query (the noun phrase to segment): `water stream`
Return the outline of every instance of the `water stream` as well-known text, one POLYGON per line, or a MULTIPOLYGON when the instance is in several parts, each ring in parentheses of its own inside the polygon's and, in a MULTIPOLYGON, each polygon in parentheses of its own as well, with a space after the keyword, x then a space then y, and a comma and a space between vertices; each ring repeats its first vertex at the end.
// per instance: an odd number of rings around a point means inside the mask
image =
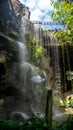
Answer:
POLYGON ((56 37, 51 34, 50 36, 51 40, 51 44, 52 48, 51 47, 52 51, 53 61, 54 75, 54 81, 55 79, 54 85, 55 89, 59 90, 60 91, 62 87, 61 76, 61 71, 60 64, 60 60, 59 47, 58 42, 56 37))
MULTIPOLYGON (((30 102, 29 104, 31 112, 29 113, 38 113, 38 112, 42 114, 46 113, 45 112, 46 100, 47 90, 46 92, 44 81, 45 83, 45 76, 44 78, 42 74, 42 78, 38 73, 38 69, 36 69, 36 67, 32 65, 28 62, 27 63, 28 56, 26 59, 27 54, 26 50, 27 50, 25 45, 22 43, 18 42, 20 55, 20 67, 21 73, 20 71, 21 75, 20 73, 21 77, 22 80, 23 78, 23 91, 25 91, 26 95, 30 95, 30 97, 28 96, 26 97, 29 97, 31 101, 30 102), (33 98, 34 96, 34 100, 33 98), (42 100, 43 99, 45 100, 42 100)), ((51 53, 53 60, 52 66, 53 64, 54 79, 52 80, 55 80, 50 82, 53 82, 54 82, 53 91, 55 90, 58 98, 59 98, 62 86, 61 75, 60 61, 59 52, 59 45, 57 43, 57 39, 54 35, 49 33, 49 35, 47 33, 45 36, 45 43, 46 45, 48 41, 47 38, 49 37, 50 41, 49 45, 51 49, 51 52, 48 53, 51 53)), ((30 33, 30 35, 34 35, 36 42, 37 40, 37 45, 40 45, 43 40, 43 36, 40 35, 42 35, 41 28, 39 31, 39 27, 35 27, 35 25, 32 30, 32 34, 31 31, 31 26, 29 23, 29 27, 25 27, 25 30, 27 29, 30 33)), ((56 106, 55 108, 53 104, 53 115, 54 117, 62 115, 62 114, 56 106)), ((25 103, 25 106, 27 106, 27 103, 25 103)), ((26 25, 28 25, 27 22, 26 25)), ((23 32, 25 33, 27 31, 23 32)), ((55 101, 54 99, 53 103, 55 101)), ((48 80, 50 81, 50 79, 48 80)), ((49 85, 50 87, 50 84, 49 85)), ((27 115, 28 117, 28 114, 27 115)))
POLYGON ((20 103, 17 103, 18 108, 16 108, 16 110, 11 113, 10 117, 14 119, 15 117, 16 119, 16 115, 21 115, 22 117, 23 119, 23 117, 27 118, 28 117, 32 114, 35 113, 35 114, 37 113, 41 113, 39 114, 45 115, 46 105, 47 89, 45 85, 46 85, 46 81, 45 76, 42 70, 41 70, 28 62, 27 61, 28 57, 27 56, 27 49, 25 45, 21 42, 17 42, 17 43, 19 47, 19 53, 20 61, 19 59, 20 63, 19 67, 20 83, 21 84, 20 87, 21 87, 20 90, 21 91, 19 100, 17 101, 20 103), (23 99, 21 99, 22 95, 21 97, 22 94, 23 92, 23 99), (41 75, 42 73, 42 78, 41 76, 40 74, 39 76, 39 71, 41 75))
MULTIPOLYGON (((5 117, 9 117, 13 119, 19 118, 20 120, 24 118, 29 118, 34 112, 34 114, 39 113, 43 115, 45 115, 46 111, 46 107, 47 92, 48 92, 47 88, 52 88, 52 91, 56 91, 56 94, 58 94, 60 92, 61 94, 62 82, 62 76, 60 63, 60 58, 59 45, 57 44, 57 40, 55 36, 51 33, 45 32, 39 27, 41 26, 35 26, 31 23, 25 20, 24 16, 21 17, 22 21, 20 21, 21 24, 24 24, 24 28, 23 25, 21 25, 19 30, 15 15, 12 11, 13 11, 11 7, 10 5, 9 7, 9 1, 8 1, 5 3, 1 0, 2 6, 3 7, 0 6, 1 19, 0 20, 1 23, 3 28, 1 28, 0 33, 1 43, 5 42, 0 46, 2 46, 1 51, 5 52, 5 54, 3 53, 4 58, 12 58, 10 57, 5 57, 8 56, 12 53, 14 56, 12 60, 11 64, 9 64, 10 61, 6 64, 11 66, 6 66, 8 70, 7 69, 9 75, 8 79, 9 80, 7 88, 4 85, 5 89, 2 94, 0 100, 0 117, 7 118, 5 117), (46 69, 47 74, 47 78, 45 75, 46 75, 44 71, 38 67, 37 67, 32 64, 31 63, 31 58, 29 58, 30 53, 28 48, 32 49, 28 46, 30 45, 26 46, 26 41, 30 39, 34 41, 34 46, 37 46, 42 45, 45 50, 46 53, 42 55, 46 55, 41 59, 47 59, 44 66, 49 66, 47 67, 43 67, 45 71, 46 69), (6 14, 4 10, 2 10, 6 7, 5 4, 7 5, 7 12, 6 14), (48 81, 48 87, 46 87, 46 81, 48 81), (1 116, 2 112, 4 114, 1 116), (11 40, 11 41, 9 40, 10 38, 11 40), (6 47, 8 46, 9 48, 6 47), (3 33, 3 37, 2 35, 3 33), (20 35, 21 33, 21 37, 20 35), (14 47, 13 45, 14 43, 14 47), (9 50, 10 48, 10 52, 9 50), (51 64, 50 62, 51 60, 51 64)), ((56 116, 60 116, 62 115, 58 108, 57 107, 53 105, 53 115, 56 116)), ((59 97, 61 95, 54 95, 59 99, 59 97)), ((51 108, 50 105, 47 105, 50 109, 51 108)), ((1 57, 0 57, 1 60, 3 58, 1 57)), ((69 57, 67 60, 69 61, 69 57)), ((53 103, 54 105, 54 101, 55 101, 54 99, 53 103)), ((65 58, 62 59, 65 60, 65 58)), ((1 75, 5 76, 3 74, 1 75)))

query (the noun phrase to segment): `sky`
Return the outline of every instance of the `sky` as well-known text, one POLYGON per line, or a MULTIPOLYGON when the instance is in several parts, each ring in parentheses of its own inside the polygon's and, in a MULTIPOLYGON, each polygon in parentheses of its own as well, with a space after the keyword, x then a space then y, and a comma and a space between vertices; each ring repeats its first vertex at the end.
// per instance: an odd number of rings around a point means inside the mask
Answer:
MULTIPOLYGON (((20 2, 21 2, 28 7, 29 7, 30 13, 31 11, 30 20, 33 21, 43 21, 47 22, 52 21, 51 16, 50 18, 50 14, 54 9, 53 5, 51 4, 51 0, 20 0, 20 2)), ((62 26, 58 25, 54 25, 50 26, 51 25, 47 25, 45 26, 41 26, 45 29, 48 29, 52 30, 56 28, 56 29, 60 29, 61 28, 62 30, 62 26)))

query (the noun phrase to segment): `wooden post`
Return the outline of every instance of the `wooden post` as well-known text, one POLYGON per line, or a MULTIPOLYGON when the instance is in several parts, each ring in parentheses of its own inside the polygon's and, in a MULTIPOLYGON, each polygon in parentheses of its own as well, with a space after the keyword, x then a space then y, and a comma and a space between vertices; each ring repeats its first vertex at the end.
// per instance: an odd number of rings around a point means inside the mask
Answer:
POLYGON ((46 111, 45 116, 46 114, 46 120, 48 124, 48 120, 49 120, 51 124, 49 125, 52 125, 52 89, 51 89, 49 90, 48 90, 46 103, 46 111))

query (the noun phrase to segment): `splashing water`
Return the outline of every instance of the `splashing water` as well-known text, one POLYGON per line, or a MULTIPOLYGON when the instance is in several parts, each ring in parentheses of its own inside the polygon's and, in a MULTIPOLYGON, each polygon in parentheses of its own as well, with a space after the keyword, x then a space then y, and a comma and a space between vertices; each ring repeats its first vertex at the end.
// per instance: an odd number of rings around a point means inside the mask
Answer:
POLYGON ((14 111, 16 112, 11 113, 10 118, 14 120, 18 120, 16 121, 23 119, 28 119, 29 117, 25 114, 24 113, 19 111, 14 111))
POLYGON ((33 76, 31 79, 32 82, 36 83, 40 83, 46 80, 44 79, 46 78, 43 78, 38 75, 37 76, 33 76))
POLYGON ((31 114, 36 113, 40 113, 45 115, 46 103, 47 91, 48 91, 45 84, 46 82, 44 73, 38 68, 28 62, 27 61, 27 49, 25 45, 21 42, 17 42, 19 47, 19 58, 20 56, 19 62, 20 60, 19 67, 19 73, 20 81, 19 81, 21 93, 20 92, 20 97, 22 96, 22 92, 23 94, 22 100, 21 97, 18 101, 17 102, 18 109, 17 107, 15 111, 17 112, 12 111, 14 112, 12 112, 13 114, 12 113, 13 117, 16 113, 19 114, 18 112, 22 112, 20 114, 24 116, 24 119, 26 117, 23 115, 26 115, 28 118, 31 114), (39 74, 40 71, 40 74, 44 74, 41 76, 39 74))

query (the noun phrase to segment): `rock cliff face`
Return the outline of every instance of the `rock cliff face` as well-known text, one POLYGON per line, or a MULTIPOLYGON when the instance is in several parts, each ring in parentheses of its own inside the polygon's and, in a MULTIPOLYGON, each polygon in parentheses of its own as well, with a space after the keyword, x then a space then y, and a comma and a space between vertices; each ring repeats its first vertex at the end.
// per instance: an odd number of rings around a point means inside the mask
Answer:
MULTIPOLYGON (((4 104, 5 106, 5 99, 6 95, 5 92, 7 87, 10 86, 9 79, 11 83, 11 79, 9 78, 10 76, 11 73, 11 76, 13 71, 15 62, 17 67, 18 61, 18 48, 16 42, 17 39, 20 39, 18 38, 20 34, 18 24, 14 11, 12 7, 11 1, 8 0, 4 1, 6 0, 1 0, 0 3, 0 117, 4 117, 7 116, 3 113, 3 109, 5 113, 5 109, 4 104), (2 112, 3 114, 1 114, 2 112)), ((16 66, 15 69, 14 73, 16 73, 16 66)))
MULTIPOLYGON (((18 16, 19 15, 22 17, 22 12, 24 13, 24 8, 21 8, 22 6, 18 1, 16 3, 15 1, 15 6, 13 6, 12 5, 11 1, 7 0, 8 1, 2 0, 0 2, 0 37, 0 118, 4 118, 9 117, 11 113, 15 111, 19 111, 23 110, 23 113, 26 108, 26 113, 29 113, 29 115, 34 112, 31 110, 30 99, 32 103, 32 100, 30 96, 31 91, 32 91, 32 99, 34 94, 33 93, 33 88, 32 86, 32 90, 30 90, 30 86, 27 86, 26 82, 24 79, 25 76, 25 79, 29 79, 30 78, 28 78, 31 72, 31 65, 27 64, 25 64, 25 69, 26 69, 23 73, 23 75, 22 76, 20 72, 19 74, 20 69, 18 68, 20 68, 19 64, 20 64, 19 58, 19 54, 18 52, 19 50, 18 45, 17 43, 21 41, 21 36, 19 31, 19 27, 18 16), (25 88, 28 88, 28 92, 26 89, 23 91, 22 90, 24 86, 23 87, 24 83, 27 87, 25 88), (13 7, 14 7, 15 11, 14 13, 13 7), (26 105, 23 104, 26 102, 26 105), (24 72, 27 71, 27 73, 24 72), (26 91, 26 93, 23 92, 26 91), (23 11, 21 10, 22 9, 23 9, 23 11), (19 3, 19 7, 18 5, 19 3), (22 11, 20 12, 18 11, 22 11), (21 13, 19 14, 17 13, 21 13), (29 75, 28 73, 29 71, 29 75), (30 104, 30 108, 29 106, 30 104), (1 114, 2 113, 4 114, 1 114)), ((44 105, 43 105, 44 107, 41 107, 41 109, 42 109, 46 106, 44 105)), ((28 80, 27 81, 27 82, 29 85, 28 80)), ((46 88, 46 92, 47 94, 47 90, 46 88)), ((38 102, 37 100, 37 104, 38 106, 38 102)), ((37 90, 39 94, 39 92, 37 89, 36 92, 37 90)), ((28 10, 28 8, 25 9, 28 10)), ((34 106, 34 105, 35 104, 31 105, 34 106)), ((23 70, 23 65, 22 68, 23 70)), ((34 90, 35 92, 35 87, 34 90)), ((36 99, 35 97, 35 99, 34 102, 36 99)), ((35 107, 36 109, 36 104, 35 107)), ((40 109, 40 107, 38 108, 40 109)), ((40 98, 40 95, 39 96, 40 98)), ((41 106, 41 103, 40 104, 41 106)))
POLYGON ((17 18, 18 20, 18 22, 19 20, 21 24, 21 20, 23 16, 25 18, 25 20, 29 20, 30 18, 30 13, 29 8, 24 5, 18 0, 11 0, 13 7, 14 10, 17 18))
POLYGON ((18 24, 17 23, 15 14, 12 7, 11 1, 6 0, 8 1, 6 1, 2 0, 4 1, 1 0, 0 3, 0 32, 2 32, 6 35, 10 35, 11 37, 11 33, 12 35, 16 35, 12 33, 17 32, 16 31, 16 29, 18 33, 18 26, 17 28, 18 24), (5 11, 6 11, 6 12, 5 13, 5 11))
MULTIPOLYGON (((23 87, 23 81, 25 80, 20 80, 20 78, 24 79, 24 71, 23 73, 23 77, 19 71, 19 53, 18 40, 22 45, 21 35, 19 30, 21 29, 20 27, 22 19, 22 18, 25 19, 26 23, 26 25, 24 31, 25 39, 28 40, 31 35, 31 38, 35 38, 35 40, 30 38, 31 42, 34 40, 35 44, 34 45, 38 46, 43 44, 44 49, 42 59, 41 58, 42 62, 43 70, 45 70, 47 73, 47 82, 46 86, 49 86, 49 90, 54 86, 55 80, 52 79, 55 77, 55 76, 52 69, 54 68, 54 61, 57 56, 55 52, 56 51, 56 47, 59 51, 60 61, 59 61, 61 69, 61 78, 63 85, 64 78, 66 78, 65 74, 64 76, 64 70, 66 74, 66 72, 69 71, 69 65, 71 69, 72 72, 73 70, 73 59, 72 61, 73 56, 72 55, 73 51, 73 47, 71 46, 66 47, 68 46, 62 48, 61 46, 55 46, 50 45, 52 39, 50 37, 49 33, 48 33, 43 32, 40 28, 36 29, 38 28, 35 29, 34 25, 28 21, 30 17, 30 13, 28 8, 23 5, 17 0, 0 0, 0 117, 8 117, 12 112, 16 110, 17 112, 17 107, 20 107, 20 110, 23 106, 24 99, 23 101, 24 94, 21 90, 20 88, 23 87), (69 54, 69 58, 67 58, 68 56, 68 52, 69 54), (22 106, 20 105, 22 102, 22 106), (70 61, 70 66, 69 64, 70 61), (25 34, 26 32, 26 36, 25 34), (64 60, 64 64, 63 62, 64 60), (20 104, 19 102, 20 100, 20 104), (3 116, 2 114, 3 112, 3 116)), ((29 101, 27 97, 30 95, 30 90, 27 95, 27 93, 26 93, 25 98, 27 105, 29 101)), ((67 87, 68 89, 72 88, 71 83, 71 81, 67 81, 67 87)), ((26 71, 29 72, 27 74, 26 78, 28 78, 29 73, 30 69, 26 71)), ((46 112, 50 114, 51 108, 49 108, 49 113, 48 111, 46 112)), ((62 87, 60 88, 64 91, 64 84, 62 89, 62 87)), ((47 109, 50 105, 47 104, 47 109)), ((27 66, 27 64, 25 69, 26 70, 27 66)), ((47 103, 48 103, 48 99, 47 98, 47 103)), ((51 98, 47 97, 48 98, 50 99, 51 98)), ((28 79, 27 82, 28 84, 28 79)), ((57 88, 58 90, 58 85, 57 88)))
MULTIPOLYGON (((15 50, 13 49, 14 47, 14 45, 12 43, 16 42, 14 41, 20 38, 18 38, 20 34, 17 20, 12 6, 11 1, 6 0, 8 1, 2 0, 0 2, 0 63, 2 63, 6 61, 7 61, 8 57, 9 58, 9 55, 15 55, 13 54, 12 54, 12 50, 15 50), (11 48, 12 46, 12 49, 11 48)), ((10 57, 14 57, 12 56, 10 56, 10 57)))

